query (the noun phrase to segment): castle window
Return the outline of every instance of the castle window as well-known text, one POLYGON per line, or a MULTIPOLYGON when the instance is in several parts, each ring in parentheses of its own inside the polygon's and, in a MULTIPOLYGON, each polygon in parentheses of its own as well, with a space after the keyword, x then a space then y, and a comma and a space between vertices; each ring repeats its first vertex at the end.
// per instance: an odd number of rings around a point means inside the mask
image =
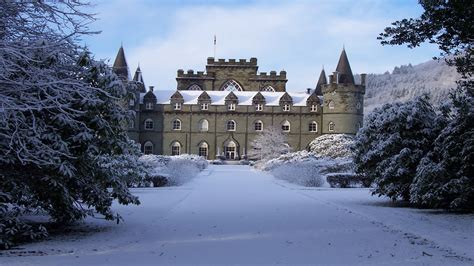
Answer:
POLYGON ((171 155, 173 156, 180 155, 181 153, 181 144, 178 142, 176 141, 172 143, 171 148, 171 155))
POLYGON ((147 102, 146 105, 146 109, 148 110, 152 110, 153 108, 153 103, 151 102, 147 102))
POLYGON ((290 126, 291 126, 289 121, 284 121, 282 124, 282 131, 285 132, 290 132, 290 126))
POLYGON ((175 119, 174 121, 173 119, 172 125, 172 129, 175 130, 181 130, 181 121, 179 119, 175 119))
POLYGON ((199 130, 203 132, 207 132, 209 128, 209 124, 208 120, 204 119, 200 121, 199 124, 199 130))
POLYGON ((130 99, 129 102, 129 106, 134 106, 135 104, 135 100, 134 99, 130 99))
POLYGON ((226 82, 221 88, 222 91, 243 91, 242 87, 234 80, 230 80, 226 82))
POLYGON ((230 121, 227 121, 226 126, 227 131, 235 131, 236 129, 236 122, 232 120, 228 120, 230 121))
POLYGON ((269 85, 265 86, 265 87, 260 90, 262 91, 271 92, 275 92, 275 90, 272 86, 269 85))
POLYGON ((356 107, 359 111, 361 108, 361 103, 359 102, 357 102, 356 107))
POLYGON ((143 152, 144 150, 144 154, 153 154, 153 143, 149 141, 145 142, 143 152))
POLYGON ((153 120, 151 119, 146 119, 144 123, 145 130, 152 130, 154 126, 153 120))
POLYGON ((333 101, 329 101, 328 105, 329 109, 334 109, 335 107, 335 105, 333 101))
POLYGON ((328 126, 328 130, 332 132, 335 131, 335 123, 333 122, 329 122, 328 126))
POLYGON ((189 85, 188 90, 198 91, 202 90, 200 86, 196 84, 194 84, 190 86, 189 85))
POLYGON ((182 105, 180 104, 182 103, 175 103, 174 106, 174 110, 181 110, 182 105))
POLYGON ((309 123, 309 131, 312 132, 317 132, 317 122, 313 121, 309 123))
POLYGON ((312 104, 310 110, 312 112, 317 112, 318 107, 317 109, 318 106, 315 104, 312 104))
POLYGON ((230 111, 234 111, 236 108, 236 104, 234 103, 230 103, 228 106, 228 110, 230 111))
POLYGON ((262 111, 263 109, 263 104, 256 104, 255 106, 255 110, 258 111, 262 111))
POLYGON ((199 147, 198 150, 198 155, 205 158, 206 160, 208 156, 208 144, 206 142, 202 142, 199 147))
POLYGON ((128 127, 131 129, 133 129, 135 126, 134 120, 130 120, 128 124, 128 127))
POLYGON ((201 110, 208 110, 209 104, 207 103, 202 103, 201 106, 201 110))
POLYGON ((254 123, 254 127, 255 131, 262 131, 263 129, 263 122, 259 120, 254 123))
POLYGON ((284 104, 282 108, 284 112, 285 111, 290 111, 290 104, 284 104))

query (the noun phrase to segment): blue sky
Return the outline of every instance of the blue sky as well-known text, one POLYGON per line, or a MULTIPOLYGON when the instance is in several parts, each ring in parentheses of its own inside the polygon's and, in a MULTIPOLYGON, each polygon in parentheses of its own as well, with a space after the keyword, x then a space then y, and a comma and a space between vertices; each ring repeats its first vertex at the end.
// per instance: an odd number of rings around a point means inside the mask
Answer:
POLYGON ((94 7, 87 10, 97 14, 97 21, 89 26, 94 30, 102 30, 101 34, 85 38, 84 42, 99 59, 110 59, 112 64, 119 47, 123 43, 130 69, 134 71, 139 63, 143 72, 146 85, 153 85, 158 89, 176 89, 176 69, 204 71, 207 57, 213 56, 213 35, 217 35, 217 58, 243 58, 258 57, 259 71, 265 72, 287 70, 288 80, 287 89, 291 91, 301 91, 308 87, 314 87, 323 64, 327 74, 334 70, 344 44, 354 73, 382 73, 398 65, 411 63, 415 64, 427 61, 439 53, 434 45, 423 45, 416 49, 409 49, 404 46, 382 46, 376 39, 379 33, 392 22, 399 19, 419 16, 423 11, 416 0, 366 0, 260 1, 231 1, 137 0, 102 0, 94 2, 94 7))

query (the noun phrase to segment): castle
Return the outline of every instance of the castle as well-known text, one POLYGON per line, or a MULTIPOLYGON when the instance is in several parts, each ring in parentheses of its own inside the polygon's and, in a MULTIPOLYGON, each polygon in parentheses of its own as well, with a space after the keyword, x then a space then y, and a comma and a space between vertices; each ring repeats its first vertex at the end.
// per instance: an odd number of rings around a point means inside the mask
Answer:
POLYGON ((169 91, 161 90, 153 90, 152 86, 146 91, 142 73, 139 66, 131 80, 123 48, 120 47, 112 69, 123 81, 138 83, 138 88, 135 92, 135 100, 131 100, 127 105, 136 112, 134 122, 127 125, 130 138, 140 144, 143 153, 168 155, 195 154, 211 159, 222 158, 229 160, 237 160, 246 158, 253 139, 267 127, 272 126, 278 127, 288 136, 288 145, 294 150, 302 150, 308 147, 309 143, 322 134, 333 134, 338 133, 355 134, 363 123, 363 98, 365 91, 365 74, 361 74, 361 83, 356 85, 346 53, 343 49, 335 72, 329 76, 329 83, 323 68, 314 89, 309 89, 305 92, 286 92, 286 71, 258 72, 257 58, 243 59, 215 59, 211 57, 207 59, 206 71, 177 70, 177 89, 169 91))

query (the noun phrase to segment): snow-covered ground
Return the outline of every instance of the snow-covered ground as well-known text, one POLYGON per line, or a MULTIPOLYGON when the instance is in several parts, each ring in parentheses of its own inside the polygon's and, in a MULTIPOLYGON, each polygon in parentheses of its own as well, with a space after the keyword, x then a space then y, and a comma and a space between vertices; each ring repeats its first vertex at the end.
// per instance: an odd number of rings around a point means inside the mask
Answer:
POLYGON ((452 265, 461 264, 472 265, 474 257, 474 215, 447 214, 443 212, 392 207, 388 200, 370 196, 368 189, 349 189, 307 188, 288 183, 246 166, 217 166, 211 165, 196 178, 180 187, 146 188, 133 190, 143 203, 139 206, 115 206, 125 218, 125 222, 118 225, 96 219, 88 219, 86 224, 72 228, 68 235, 56 236, 50 240, 24 245, 10 251, 1 253, 0 265, 130 265, 147 264, 152 265, 175 264, 304 264, 414 265, 452 265))

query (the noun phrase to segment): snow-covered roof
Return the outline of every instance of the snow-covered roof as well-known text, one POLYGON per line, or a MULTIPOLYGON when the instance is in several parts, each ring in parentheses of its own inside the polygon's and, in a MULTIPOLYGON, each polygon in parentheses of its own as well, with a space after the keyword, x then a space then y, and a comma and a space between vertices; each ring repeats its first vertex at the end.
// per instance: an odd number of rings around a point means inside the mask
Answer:
MULTIPOLYGON (((183 97, 185 105, 197 105, 199 97, 204 91, 183 90, 179 90, 179 92, 183 97)), ((253 97, 259 92, 257 91, 232 91, 238 98, 238 105, 251 106, 253 97)), ((267 106, 279 106, 280 99, 286 92, 271 92, 261 91, 260 93, 264 96, 267 106)), ((208 94, 211 99, 211 105, 225 105, 225 99, 228 94, 232 92, 229 91, 205 91, 208 94)), ((170 104, 170 98, 177 90, 157 90, 153 92, 157 99, 157 104, 170 104)), ((287 92, 292 97, 294 106, 306 106, 306 101, 310 95, 304 92, 287 92)), ((143 103, 143 98, 146 93, 140 93, 140 103, 143 103)), ((318 97, 322 100, 321 96, 318 97)))

